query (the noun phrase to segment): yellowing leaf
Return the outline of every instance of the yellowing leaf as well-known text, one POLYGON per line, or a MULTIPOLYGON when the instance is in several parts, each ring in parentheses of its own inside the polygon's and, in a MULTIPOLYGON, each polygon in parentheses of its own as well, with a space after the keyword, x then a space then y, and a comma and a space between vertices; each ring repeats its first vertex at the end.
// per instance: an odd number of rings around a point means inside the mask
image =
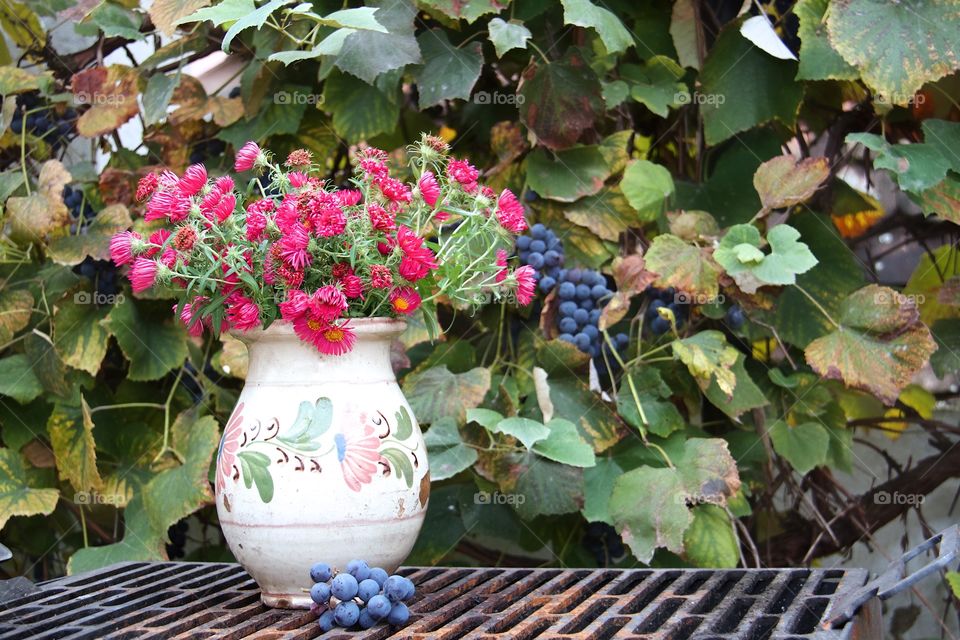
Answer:
POLYGON ((4 288, 0 290, 0 344, 5 344, 11 340, 17 332, 26 326, 29 322, 32 312, 34 301, 32 294, 28 291, 23 289, 15 290, 4 288))
POLYGON ((49 515, 55 509, 59 495, 59 491, 55 489, 39 489, 31 487, 26 480, 26 472, 21 455, 17 452, 6 448, 0 448, 0 530, 4 527, 10 517, 15 516, 49 515))
POLYGON ((173 36, 179 20, 185 16, 189 16, 198 10, 210 4, 210 0, 154 0, 149 9, 149 15, 154 25, 166 36, 173 36))
POLYGON ((119 65, 113 65, 107 68, 95 67, 79 72, 73 76, 71 86, 76 101, 81 104, 91 105, 89 109, 81 115, 76 124, 77 132, 84 137, 95 137, 114 131, 138 113, 139 109, 137 100, 139 76, 132 68, 119 65))
POLYGON ((757 170, 754 176, 754 184, 765 210, 784 208, 798 204, 812 197, 818 188, 830 175, 829 162, 824 157, 799 159, 789 155, 783 155, 764 162, 757 170))
POLYGON ((29 196, 8 198, 7 205, 12 236, 16 239, 21 239, 31 242, 36 242, 54 230, 67 224, 69 217, 69 212, 62 198, 63 189, 72 179, 70 174, 59 160, 48 160, 41 168, 38 180, 38 190, 29 196))
POLYGON ((85 400, 81 399, 82 406, 79 408, 56 405, 48 421, 47 428, 60 476, 68 480, 77 491, 89 491, 98 489, 103 485, 103 481, 97 469, 95 444, 92 431, 94 427, 90 410, 85 400))
POLYGON ((728 396, 732 396, 737 380, 731 368, 736 362, 739 352, 727 343, 724 334, 716 330, 706 330, 672 343, 672 349, 675 357, 682 361, 696 380, 701 389, 705 390, 710 386, 711 380, 715 380, 720 389, 728 396))
POLYGON ((875 285, 870 285, 851 294, 843 304, 838 329, 808 344, 805 352, 806 360, 815 371, 826 378, 839 379, 849 387, 862 389, 874 394, 887 405, 893 405, 900 392, 926 363, 937 346, 927 327, 921 322, 917 308, 913 301, 891 289, 875 285))
POLYGON ((718 292, 718 281, 721 270, 704 249, 685 242, 676 236, 669 234, 661 234, 655 238, 645 256, 647 269, 659 275, 654 284, 661 288, 673 287, 699 299, 714 299, 718 292))

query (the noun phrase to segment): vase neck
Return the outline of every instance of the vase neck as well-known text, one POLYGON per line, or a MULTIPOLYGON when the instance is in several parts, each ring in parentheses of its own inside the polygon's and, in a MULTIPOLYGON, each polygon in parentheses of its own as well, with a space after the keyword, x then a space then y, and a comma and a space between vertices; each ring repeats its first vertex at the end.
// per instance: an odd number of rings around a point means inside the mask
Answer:
POLYGON ((248 343, 249 364, 246 384, 282 384, 307 385, 334 382, 354 382, 358 383, 396 381, 390 358, 393 334, 358 334, 352 350, 340 356, 322 354, 313 346, 300 340, 296 335, 291 332, 284 335, 263 335, 248 343))

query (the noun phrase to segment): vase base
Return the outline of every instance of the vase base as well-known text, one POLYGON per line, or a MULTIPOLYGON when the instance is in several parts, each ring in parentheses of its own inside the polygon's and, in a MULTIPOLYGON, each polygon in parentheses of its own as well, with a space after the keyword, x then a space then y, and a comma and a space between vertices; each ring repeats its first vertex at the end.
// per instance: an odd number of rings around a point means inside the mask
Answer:
POLYGON ((261 601, 266 607, 285 609, 310 609, 313 604, 313 602, 308 593, 286 594, 269 594, 261 591, 261 601))

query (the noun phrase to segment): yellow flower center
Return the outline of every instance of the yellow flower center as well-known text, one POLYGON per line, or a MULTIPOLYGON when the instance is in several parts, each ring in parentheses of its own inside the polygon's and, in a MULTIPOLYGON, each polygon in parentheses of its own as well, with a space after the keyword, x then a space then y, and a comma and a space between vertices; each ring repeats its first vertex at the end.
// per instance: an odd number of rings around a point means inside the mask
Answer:
POLYGON ((394 300, 393 305, 396 311, 405 311, 409 309, 410 305, 406 299, 402 298, 398 298, 394 300))
POLYGON ((324 337, 330 342, 341 342, 344 338, 344 333, 341 329, 337 328, 331 328, 324 332, 324 337))
POLYGON ((307 320, 307 325, 312 331, 317 331, 324 327, 323 323, 318 320, 312 318, 307 320))

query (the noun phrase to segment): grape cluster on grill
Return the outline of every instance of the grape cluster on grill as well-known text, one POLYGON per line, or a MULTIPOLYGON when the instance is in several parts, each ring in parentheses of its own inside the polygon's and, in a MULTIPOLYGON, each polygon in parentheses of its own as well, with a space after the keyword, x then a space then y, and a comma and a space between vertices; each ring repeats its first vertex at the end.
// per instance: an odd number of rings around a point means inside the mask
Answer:
POLYGON ((336 572, 326 563, 317 563, 310 569, 310 577, 314 583, 310 590, 315 612, 319 614, 318 624, 323 633, 337 626, 347 628, 358 626, 363 629, 369 629, 381 622, 396 626, 405 624, 409 618, 409 610, 406 604, 415 594, 415 587, 412 581, 405 577, 397 575, 389 576, 384 569, 378 567, 370 568, 367 562, 360 560, 351 560, 342 572, 336 572))
POLYGON ((683 292, 678 293, 674 288, 660 289, 649 286, 645 292, 649 302, 646 313, 646 321, 651 333, 658 337, 670 331, 670 322, 659 314, 659 309, 666 308, 673 312, 678 331, 689 317, 690 307, 689 298, 683 292))
POLYGON ((32 92, 19 95, 10 126, 12 132, 20 136, 26 128, 26 133, 36 137, 43 138, 54 150, 68 141, 68 137, 74 130, 74 124, 77 118, 77 111, 72 108, 63 109, 60 113, 52 105, 44 104, 38 93, 32 92))
POLYGON ((554 232, 541 223, 536 223, 530 229, 528 235, 522 235, 517 238, 516 245, 519 257, 523 264, 531 266, 536 272, 536 276, 540 290, 545 293, 549 293, 557 283, 565 259, 562 242, 554 232))
POLYGON ((621 537, 611 525, 603 522, 591 522, 587 526, 580 544, 594 557, 598 566, 609 566, 626 555, 626 550, 623 544, 621 537))

